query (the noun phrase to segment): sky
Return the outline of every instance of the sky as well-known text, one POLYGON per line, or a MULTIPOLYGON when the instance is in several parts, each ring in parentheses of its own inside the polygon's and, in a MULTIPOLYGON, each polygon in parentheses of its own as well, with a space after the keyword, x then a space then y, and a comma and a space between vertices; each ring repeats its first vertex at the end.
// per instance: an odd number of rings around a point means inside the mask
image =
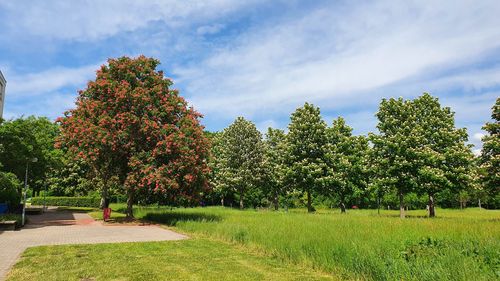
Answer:
POLYGON ((55 119, 74 106, 78 90, 84 89, 88 81, 95 78, 95 71, 111 57, 147 55, 161 60, 159 68, 174 81, 174 85, 193 107, 204 115, 202 122, 208 130, 217 131, 229 125, 239 115, 254 122, 264 132, 268 126, 286 129, 291 112, 306 102, 319 106, 326 122, 330 124, 335 117, 343 116, 358 135, 376 131, 376 114, 381 98, 401 97, 412 99, 426 91, 439 98, 442 105, 451 107, 456 114, 456 126, 467 128, 470 141, 478 152, 481 146, 482 126, 491 119, 491 109, 500 92, 500 1, 320 1, 268 0, 150 1, 100 0, 50 1, 0 0, 0 69, 7 80, 4 119, 30 115, 45 116, 55 119))

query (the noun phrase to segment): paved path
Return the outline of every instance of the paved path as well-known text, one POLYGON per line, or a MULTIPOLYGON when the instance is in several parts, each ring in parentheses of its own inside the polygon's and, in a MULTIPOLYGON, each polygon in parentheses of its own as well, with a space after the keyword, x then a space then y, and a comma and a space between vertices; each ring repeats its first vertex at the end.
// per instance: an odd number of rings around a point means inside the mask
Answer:
POLYGON ((0 231, 0 280, 4 280, 9 270, 26 248, 34 246, 47 245, 78 244, 112 243, 117 242, 164 241, 167 240, 178 240, 188 238, 185 236, 153 225, 139 226, 128 226, 104 225, 100 222, 94 220, 88 215, 84 213, 77 213, 66 211, 57 211, 52 209, 41 215, 28 216, 29 222, 25 227, 18 231, 0 231))

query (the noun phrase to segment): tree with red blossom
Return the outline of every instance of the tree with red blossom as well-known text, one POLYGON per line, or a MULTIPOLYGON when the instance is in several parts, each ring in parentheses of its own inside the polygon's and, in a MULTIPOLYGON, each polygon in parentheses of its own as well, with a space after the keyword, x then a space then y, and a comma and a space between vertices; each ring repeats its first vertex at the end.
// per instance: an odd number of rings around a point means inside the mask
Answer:
POLYGON ((137 58, 122 57, 117 59, 111 59, 97 71, 95 81, 90 81, 85 90, 79 92, 75 108, 64 113, 64 117, 58 119, 61 129, 61 134, 57 142, 59 146, 63 146, 91 165, 103 183, 102 197, 107 197, 108 184, 111 178, 117 178, 127 195, 127 217, 133 217, 132 206, 137 194, 159 194, 172 200, 181 200, 185 202, 196 202, 199 198, 200 192, 207 188, 209 143, 203 133, 203 127, 198 120, 202 117, 179 95, 178 90, 171 90, 172 81, 164 77, 163 72, 155 69, 160 64, 158 60, 141 56, 137 58))

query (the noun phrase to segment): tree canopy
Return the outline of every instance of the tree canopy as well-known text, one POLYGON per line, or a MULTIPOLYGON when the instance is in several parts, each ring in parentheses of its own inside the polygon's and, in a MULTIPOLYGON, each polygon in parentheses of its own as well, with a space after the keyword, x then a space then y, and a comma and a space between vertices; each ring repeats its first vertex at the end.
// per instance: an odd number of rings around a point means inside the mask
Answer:
POLYGON ((347 201, 350 201, 351 197, 367 188, 369 176, 367 170, 369 169, 367 161, 368 159, 368 142, 366 138, 362 136, 352 136, 352 128, 348 126, 343 118, 340 117, 333 121, 332 127, 327 128, 327 133, 328 143, 326 146, 326 152, 327 174, 324 179, 326 189, 338 195, 341 212, 345 213, 347 201))
POLYGON ((379 120, 378 127, 380 135, 371 135, 371 139, 374 144, 374 152, 379 172, 380 183, 386 185, 394 187, 398 193, 400 204, 400 215, 404 218, 404 194, 414 191, 418 193, 426 193, 429 197, 429 215, 434 217, 434 196, 440 189, 449 188, 460 188, 469 184, 472 155, 470 148, 464 144, 468 137, 465 129, 455 129, 454 115, 449 108, 441 108, 438 99, 425 93, 414 100, 392 99, 382 101, 377 116, 379 120))
POLYGON ((128 194, 127 216, 133 216, 132 209, 135 193, 147 192, 162 193, 173 200, 182 198, 190 202, 198 200, 201 191, 207 187, 207 176, 208 172, 207 159, 209 151, 208 142, 199 121, 201 115, 187 105, 186 101, 180 96, 178 91, 170 89, 172 81, 164 77, 163 71, 156 71, 159 61, 155 59, 140 56, 136 58, 123 57, 116 59, 109 59, 107 65, 103 65, 97 72, 95 80, 88 83, 87 88, 80 92, 76 102, 76 108, 68 111, 58 121, 61 126, 61 133, 58 144, 67 148, 70 152, 86 161, 103 180, 104 184, 115 175, 128 194))
POLYGON ((239 194, 239 204, 240 208, 244 208, 244 197, 246 192, 257 189, 262 181, 264 149, 262 141, 262 136, 253 123, 247 120, 242 117, 238 117, 232 124, 223 131, 218 142, 219 156, 218 163, 216 168, 219 172, 216 182, 224 189, 233 189, 239 194))
POLYGON ((30 163, 29 168, 29 184, 35 193, 47 186, 46 178, 51 171, 60 168, 62 152, 54 148, 55 139, 59 133, 59 127, 45 117, 38 117, 30 116, 11 120, 4 121, 0 126, 0 162, 3 165, 2 170, 15 174, 20 181, 24 181, 26 166, 31 159, 37 158, 36 164, 30 163))
POLYGON ((320 109, 309 103, 305 103, 303 107, 298 108, 291 116, 291 121, 288 127, 287 144, 286 164, 288 165, 287 176, 288 180, 302 192, 307 195, 307 204, 308 212, 313 212, 312 200, 311 196, 313 191, 319 193, 323 192, 323 179, 326 170, 325 163, 325 145, 327 144, 326 125, 320 114, 320 109))
POLYGON ((496 102, 492 108, 492 122, 487 122, 483 128, 489 134, 483 137, 483 146, 480 159, 482 172, 482 178, 483 186, 486 191, 495 202, 494 205, 499 206, 500 204, 500 98, 497 98, 496 102))

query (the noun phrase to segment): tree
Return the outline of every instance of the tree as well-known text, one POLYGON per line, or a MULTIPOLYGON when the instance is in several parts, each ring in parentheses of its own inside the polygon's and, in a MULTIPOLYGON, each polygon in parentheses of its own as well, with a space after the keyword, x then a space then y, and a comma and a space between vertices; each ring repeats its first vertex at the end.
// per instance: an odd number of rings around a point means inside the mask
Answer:
POLYGON ((457 193, 472 184, 472 171, 473 155, 469 146, 465 144, 467 140, 467 133, 465 128, 459 129, 455 128, 454 114, 449 107, 441 107, 438 99, 433 97, 427 93, 424 94, 412 102, 416 115, 416 123, 413 127, 413 133, 418 139, 418 144, 413 151, 417 159, 418 177, 418 191, 428 195, 429 201, 429 217, 435 217, 435 196, 441 189, 450 189, 457 193))
POLYGON ((492 115, 491 115, 493 122, 486 123, 483 129, 489 133, 482 138, 483 144, 481 156, 481 165, 482 175, 481 179, 483 187, 488 194, 496 203, 493 206, 498 207, 500 191, 500 98, 497 98, 495 105, 492 108, 492 115))
POLYGON ((275 211, 279 209, 279 198, 285 190, 285 179, 286 169, 285 165, 286 143, 286 136, 283 130, 278 129, 268 128, 265 140, 265 170, 266 179, 265 184, 267 193, 272 199, 275 211))
POLYGON ((394 187, 398 192, 400 204, 400 216, 404 218, 404 194, 414 191, 427 194, 429 198, 429 217, 435 216, 434 197, 438 191, 448 188, 456 190, 463 188, 470 184, 471 178, 470 172, 472 160, 471 148, 466 145, 467 135, 465 129, 455 129, 454 114, 448 107, 441 108, 438 100, 425 92, 422 96, 412 101, 400 99, 383 100, 377 115, 379 122, 377 126, 380 132, 379 136, 371 135, 371 139, 374 144, 374 149, 380 173, 381 182, 394 187))
POLYGON ((66 154, 62 159, 62 163, 61 167, 51 172, 47 180, 49 193, 54 196, 85 196, 92 191, 98 191, 99 184, 97 178, 92 180, 91 173, 92 175, 89 165, 82 160, 66 154))
POLYGON ((290 182, 299 188, 299 190, 307 195, 307 204, 308 212, 314 212, 311 195, 313 191, 321 193, 323 185, 322 181, 326 171, 325 162, 325 146, 327 143, 326 128, 326 124, 321 117, 319 108, 306 102, 303 107, 298 108, 291 116, 291 121, 288 127, 289 131, 287 138, 287 148, 286 163, 289 168, 287 172, 287 177, 290 182))
POLYGON ((7 203, 11 211, 15 209, 19 204, 21 199, 21 195, 18 191, 22 186, 22 184, 16 176, 12 173, 0 172, 0 203, 7 203))
POLYGON ((219 156, 217 169, 219 173, 216 180, 221 189, 233 189, 239 194, 239 208, 244 209, 244 199, 245 193, 252 189, 256 189, 262 183, 263 161, 263 153, 264 153, 261 133, 257 129, 255 125, 242 117, 238 117, 232 124, 223 131, 221 137, 219 145, 219 156))
POLYGON ((373 153, 375 158, 378 174, 378 183, 396 189, 399 198, 400 214, 401 219, 405 217, 404 206, 404 195, 416 189, 417 185, 418 170, 415 168, 416 160, 414 150, 418 145, 418 136, 414 135, 414 127, 416 123, 416 115, 411 101, 406 101, 401 98, 395 99, 383 99, 376 115, 379 121, 377 127, 379 131, 379 135, 370 134, 370 139, 373 144, 373 153))
POLYGON ((189 202, 198 200, 203 189, 207 187, 207 176, 208 172, 207 159, 209 152, 208 142, 199 121, 202 116, 192 108, 187 108, 187 103, 176 90, 171 90, 172 81, 164 77, 163 71, 156 71, 159 61, 155 59, 140 56, 136 58, 123 57, 108 60, 108 65, 103 65, 97 72, 95 81, 90 81, 86 89, 80 92, 76 102, 76 108, 65 112, 64 117, 58 120, 61 126, 61 136, 58 140, 58 145, 67 147, 69 151, 89 164, 97 175, 103 180, 103 196, 107 196, 107 189, 111 178, 116 176, 120 185, 127 191, 127 217, 133 217, 132 209, 135 194, 144 194, 159 193, 172 200, 183 198, 189 202))
POLYGON ((222 132, 217 132, 215 133, 211 133, 209 134, 211 142, 211 151, 209 161, 210 172, 210 176, 209 180, 212 187, 211 192, 208 196, 212 196, 219 201, 222 206, 226 205, 229 198, 233 199, 231 187, 227 185, 227 183, 224 178, 224 168, 226 164, 225 159, 222 155, 223 151, 223 136, 222 132))
POLYGON ((345 120, 340 117, 333 121, 332 127, 327 128, 327 132, 328 142, 326 156, 328 169, 327 174, 324 179, 327 189, 337 194, 339 199, 339 205, 342 213, 346 213, 346 203, 356 194, 358 194, 367 187, 368 183, 367 165, 368 155, 368 142, 364 136, 352 136, 352 128, 346 125, 345 120))
POLYGON ((15 174, 20 181, 24 181, 27 160, 34 158, 38 158, 36 164, 29 166, 29 183, 34 193, 39 191, 47 185, 46 179, 49 173, 59 167, 61 162, 62 152, 54 148, 55 139, 59 132, 58 126, 45 117, 40 117, 28 116, 30 117, 4 121, 0 126, 0 142, 3 146, 0 150, 0 161, 3 165, 2 170, 15 174))

